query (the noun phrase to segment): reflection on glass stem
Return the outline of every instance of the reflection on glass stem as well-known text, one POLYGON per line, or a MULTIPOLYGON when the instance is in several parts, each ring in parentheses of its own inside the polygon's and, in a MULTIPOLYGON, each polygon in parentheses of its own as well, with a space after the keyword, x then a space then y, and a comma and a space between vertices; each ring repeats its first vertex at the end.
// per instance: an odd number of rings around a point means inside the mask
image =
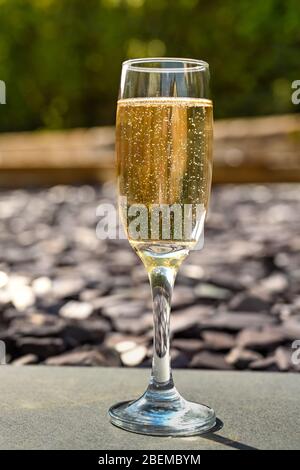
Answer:
POLYGON ((170 378, 170 365, 169 342, 170 308, 173 287, 176 274, 175 270, 171 268, 161 267, 156 267, 149 274, 152 291, 154 316, 154 341, 153 364, 152 374, 154 381, 159 383, 168 381, 170 378))

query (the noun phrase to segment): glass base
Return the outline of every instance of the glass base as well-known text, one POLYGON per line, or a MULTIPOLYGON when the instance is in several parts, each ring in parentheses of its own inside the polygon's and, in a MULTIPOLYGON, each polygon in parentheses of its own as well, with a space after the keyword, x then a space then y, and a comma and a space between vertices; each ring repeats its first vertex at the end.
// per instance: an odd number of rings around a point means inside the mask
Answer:
POLYGON ((174 386, 165 390, 158 390, 151 384, 144 395, 135 401, 123 402, 116 404, 109 409, 109 414, 111 422, 115 425, 123 429, 133 432, 144 434, 160 436, 188 436, 195 435, 207 432, 216 426, 216 416, 214 410, 205 405, 187 401, 182 398, 174 386))

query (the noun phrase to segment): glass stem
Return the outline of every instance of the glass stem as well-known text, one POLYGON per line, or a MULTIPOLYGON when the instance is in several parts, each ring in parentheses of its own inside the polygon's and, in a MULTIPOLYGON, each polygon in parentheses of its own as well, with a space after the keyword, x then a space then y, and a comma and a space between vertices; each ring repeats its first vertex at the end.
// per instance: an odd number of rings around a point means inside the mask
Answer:
POLYGON ((169 386, 173 386, 170 363, 170 316, 171 300, 175 278, 177 273, 177 269, 161 266, 156 266, 151 269, 149 273, 150 285, 151 285, 153 304, 154 328, 152 375, 151 386, 164 389, 169 386))

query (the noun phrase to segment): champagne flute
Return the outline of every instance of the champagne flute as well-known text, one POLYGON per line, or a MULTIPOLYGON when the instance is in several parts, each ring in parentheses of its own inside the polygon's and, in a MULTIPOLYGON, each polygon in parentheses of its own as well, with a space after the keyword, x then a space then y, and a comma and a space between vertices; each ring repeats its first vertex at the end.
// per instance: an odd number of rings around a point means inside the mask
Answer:
POLYGON ((175 279, 179 266, 189 253, 201 244, 204 221, 210 194, 212 166, 212 128, 213 124, 212 101, 208 98, 209 68, 207 63, 199 60, 172 58, 146 58, 123 62, 116 123, 116 138, 119 204, 120 214, 129 242, 142 261, 149 275, 153 301, 154 329, 154 348, 151 379, 146 392, 135 401, 118 403, 110 408, 109 413, 112 424, 127 430, 144 434, 167 436, 184 436, 198 434, 207 431, 215 426, 216 418, 214 411, 207 406, 185 400, 175 388, 170 367, 170 346, 169 331, 171 298, 175 279))

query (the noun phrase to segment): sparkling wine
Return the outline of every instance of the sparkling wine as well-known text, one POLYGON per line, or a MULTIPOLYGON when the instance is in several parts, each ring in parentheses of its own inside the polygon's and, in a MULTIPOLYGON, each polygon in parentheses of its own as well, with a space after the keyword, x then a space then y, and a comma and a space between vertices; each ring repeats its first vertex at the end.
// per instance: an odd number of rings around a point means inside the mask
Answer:
POLYGON ((203 226, 205 213, 208 205, 211 182, 212 162, 212 126, 213 122, 212 103, 209 99, 177 98, 137 98, 118 100, 116 137, 117 147, 117 164, 121 215, 130 242, 137 251, 145 250, 146 245, 153 250, 168 250, 173 246, 191 247, 196 243, 203 226), (134 237, 128 228, 136 213, 127 209, 142 206, 147 210, 147 219, 140 224, 143 229, 134 237), (190 216, 191 227, 184 231, 184 224, 190 216))

